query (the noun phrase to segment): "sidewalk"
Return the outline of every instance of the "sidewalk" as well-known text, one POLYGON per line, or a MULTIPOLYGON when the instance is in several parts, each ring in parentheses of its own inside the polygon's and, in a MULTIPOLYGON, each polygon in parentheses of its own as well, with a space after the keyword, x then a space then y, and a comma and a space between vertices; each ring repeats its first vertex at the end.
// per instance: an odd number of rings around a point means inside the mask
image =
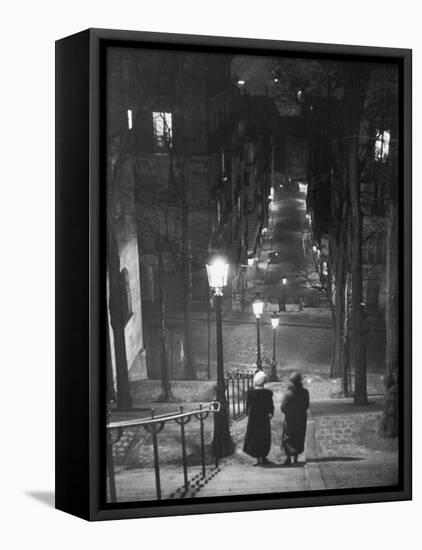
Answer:
POLYGON ((312 403, 309 417, 306 447, 308 478, 311 489, 333 489, 386 486, 396 485, 398 481, 398 439, 384 439, 381 433, 382 410, 383 398, 371 398, 368 406, 354 406, 351 399, 342 399, 312 403))

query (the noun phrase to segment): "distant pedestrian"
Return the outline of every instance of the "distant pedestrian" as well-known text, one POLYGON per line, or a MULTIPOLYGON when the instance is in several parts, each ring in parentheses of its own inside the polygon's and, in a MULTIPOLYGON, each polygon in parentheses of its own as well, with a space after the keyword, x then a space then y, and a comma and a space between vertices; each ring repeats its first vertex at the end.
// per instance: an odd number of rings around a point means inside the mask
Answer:
POLYGON ((303 311, 303 296, 301 293, 298 298, 299 306, 299 311, 303 311))
POLYGON ((267 456, 271 447, 271 419, 274 413, 273 394, 271 390, 264 388, 266 377, 264 371, 260 370, 255 373, 253 381, 254 388, 248 392, 247 399, 247 414, 249 415, 243 451, 258 460, 254 466, 268 464, 267 456))
POLYGON ((287 457, 284 464, 288 465, 292 463, 292 458, 296 464, 299 456, 304 450, 304 446, 307 421, 307 410, 309 407, 309 393, 307 389, 303 388, 301 374, 296 372, 291 375, 289 379, 289 384, 281 404, 281 410, 285 416, 283 425, 282 440, 282 446, 287 457))

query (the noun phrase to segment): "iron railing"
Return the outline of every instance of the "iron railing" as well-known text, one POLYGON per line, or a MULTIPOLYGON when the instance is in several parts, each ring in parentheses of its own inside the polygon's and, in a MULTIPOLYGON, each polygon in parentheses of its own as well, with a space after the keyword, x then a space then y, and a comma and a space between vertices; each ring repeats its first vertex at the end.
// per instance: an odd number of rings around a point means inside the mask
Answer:
POLYGON ((236 420, 241 418, 246 414, 247 396, 248 392, 253 386, 254 371, 238 371, 226 371, 225 374, 226 396, 231 417, 236 420))
MULTIPOLYGON (((186 413, 181 405, 179 413, 168 414, 156 416, 151 408, 151 418, 147 418, 109 422, 107 425, 107 462, 110 496, 110 502, 116 502, 116 487, 115 470, 113 454, 113 447, 121 438, 125 429, 132 428, 143 427, 152 437, 153 455, 154 463, 156 496, 157 500, 161 500, 162 496, 158 439, 158 435, 163 429, 166 423, 174 421, 180 426, 181 444, 183 472, 183 486, 186 493, 189 489, 188 466, 186 447, 186 440, 185 425, 193 418, 198 419, 200 423, 201 468, 201 476, 205 479, 206 473, 205 446, 204 422, 210 413, 218 413, 220 410, 220 402, 214 401, 205 406, 199 405, 199 409, 187 412, 186 413)), ((215 455, 215 466, 218 467, 219 461, 217 454, 215 455)))
MULTIPOLYGON (((226 398, 228 403, 230 415, 233 420, 241 419, 247 412, 247 395, 249 390, 253 388, 253 380, 254 376, 257 371, 255 370, 242 371, 238 370, 225 372, 225 378, 226 398)), ((265 373, 267 377, 267 380, 270 380, 272 361, 264 356, 262 369, 265 373)))

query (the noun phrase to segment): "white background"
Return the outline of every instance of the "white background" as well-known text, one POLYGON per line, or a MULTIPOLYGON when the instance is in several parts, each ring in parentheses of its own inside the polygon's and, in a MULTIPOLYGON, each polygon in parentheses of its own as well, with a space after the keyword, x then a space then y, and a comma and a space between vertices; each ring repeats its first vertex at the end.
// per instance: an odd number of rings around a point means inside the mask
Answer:
POLYGON ((2 4, 0 110, 1 167, 0 174, 0 247, 2 263, 0 274, 1 369, 0 400, 1 405, 0 454, 0 539, 3 548, 88 548, 121 549, 127 546, 150 548, 218 548, 298 547, 355 549, 417 547, 420 539, 421 503, 421 476, 418 470, 421 454, 421 406, 416 402, 414 414, 415 470, 415 502, 319 508, 97 523, 91 524, 57 511, 44 502, 52 499, 54 474, 53 445, 54 423, 54 98, 54 40, 89 27, 118 28, 125 29, 401 47, 414 49, 415 102, 414 107, 414 180, 415 358, 414 379, 415 397, 421 382, 418 344, 418 319, 421 306, 420 277, 420 230, 418 206, 421 200, 419 158, 421 142, 417 137, 420 119, 422 33, 416 1, 318 0, 235 2, 216 0, 190 2, 186 0, 135 1, 125 0, 75 0, 66 2, 38 0, 2 4))

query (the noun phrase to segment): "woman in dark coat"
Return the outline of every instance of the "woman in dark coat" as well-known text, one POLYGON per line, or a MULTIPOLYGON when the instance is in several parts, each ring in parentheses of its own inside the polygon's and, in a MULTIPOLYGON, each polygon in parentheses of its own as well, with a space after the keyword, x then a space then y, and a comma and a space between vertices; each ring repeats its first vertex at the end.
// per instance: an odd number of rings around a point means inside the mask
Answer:
POLYGON ((244 452, 257 459, 255 466, 262 465, 268 463, 267 456, 270 450, 271 444, 271 428, 270 421, 274 411, 274 406, 272 396, 272 391, 264 388, 265 379, 265 375, 262 371, 258 371, 255 375, 253 380, 254 388, 248 392, 247 401, 247 414, 249 415, 244 445, 244 452))
POLYGON ((285 415, 283 427, 282 440, 282 446, 287 456, 285 464, 292 464, 291 457, 293 457, 295 463, 297 463, 298 455, 304 451, 304 446, 307 421, 307 410, 309 407, 309 392, 302 385, 302 379, 300 373, 293 373, 290 377, 288 387, 281 404, 281 410, 285 415))

